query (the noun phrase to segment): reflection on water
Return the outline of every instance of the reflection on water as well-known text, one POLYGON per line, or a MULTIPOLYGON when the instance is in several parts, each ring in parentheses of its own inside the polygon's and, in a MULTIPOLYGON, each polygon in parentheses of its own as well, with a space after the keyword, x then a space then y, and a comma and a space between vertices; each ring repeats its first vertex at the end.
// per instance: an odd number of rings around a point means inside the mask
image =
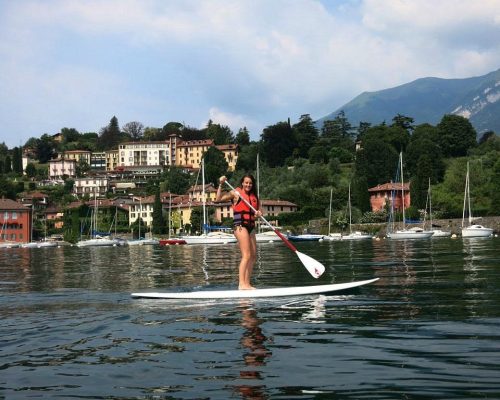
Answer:
POLYGON ((0 398, 18 399, 35 398, 237 398, 256 399, 279 398, 316 399, 325 398, 500 398, 500 336, 497 329, 500 322, 500 239, 483 240, 390 241, 299 243, 299 250, 326 265, 325 275, 313 281, 296 256, 280 243, 260 245, 253 283, 261 287, 335 283, 379 277, 378 282, 355 290, 334 294, 278 299, 207 301, 132 300, 128 295, 131 291, 203 288, 236 288, 239 252, 236 246, 148 246, 100 248, 7 249, 0 251, 0 371, 0 398))
POLYGON ((257 315, 257 312, 250 301, 241 301, 239 307, 241 311, 241 326, 245 329, 240 342, 244 349, 243 359, 245 367, 240 371, 239 376, 242 379, 256 382, 237 385, 236 388, 243 398, 254 399, 265 399, 268 397, 265 393, 265 385, 258 381, 263 381, 260 367, 266 365, 267 358, 273 354, 266 347, 266 343, 268 339, 264 334, 260 325, 261 323, 257 315))

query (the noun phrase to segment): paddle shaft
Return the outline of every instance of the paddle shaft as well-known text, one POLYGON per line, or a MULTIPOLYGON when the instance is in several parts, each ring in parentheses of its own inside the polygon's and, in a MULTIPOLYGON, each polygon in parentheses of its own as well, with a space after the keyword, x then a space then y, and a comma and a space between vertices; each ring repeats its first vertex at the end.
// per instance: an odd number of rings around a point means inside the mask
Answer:
MULTIPOLYGON (((297 252, 297 250, 295 246, 279 231, 272 225, 261 215, 260 217, 263 222, 269 227, 273 230, 273 231, 285 244, 289 249, 295 252, 297 252)), ((250 207, 250 209, 256 213, 257 211, 245 198, 240 195, 240 199, 243 200, 246 205, 250 207)), ((226 180, 225 182, 231 189, 236 191, 236 189, 226 180)))

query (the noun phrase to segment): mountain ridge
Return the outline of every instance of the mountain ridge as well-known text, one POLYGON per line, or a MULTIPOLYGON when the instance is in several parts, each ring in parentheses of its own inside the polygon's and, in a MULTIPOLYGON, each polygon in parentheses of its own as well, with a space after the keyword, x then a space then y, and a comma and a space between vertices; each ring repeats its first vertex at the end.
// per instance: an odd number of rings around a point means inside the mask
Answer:
POLYGON ((433 77, 420 78, 408 83, 394 87, 371 92, 364 92, 326 116, 316 120, 316 126, 321 129, 324 121, 334 119, 342 110, 352 126, 357 126, 361 122, 368 122, 374 124, 389 122, 398 114, 413 118, 416 124, 429 123, 433 125, 437 125, 445 114, 454 114, 463 116, 469 119, 479 135, 489 130, 500 133, 500 69, 481 76, 458 79, 448 79, 433 77))

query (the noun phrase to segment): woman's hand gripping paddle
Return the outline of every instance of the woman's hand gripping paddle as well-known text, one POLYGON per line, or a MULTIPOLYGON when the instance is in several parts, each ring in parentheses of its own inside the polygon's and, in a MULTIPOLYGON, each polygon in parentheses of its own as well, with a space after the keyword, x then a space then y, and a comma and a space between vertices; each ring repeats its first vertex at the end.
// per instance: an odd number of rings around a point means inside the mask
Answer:
MULTIPOLYGON (((322 275, 326 268, 319 262, 309 256, 298 251, 294 245, 279 231, 273 226, 261 215, 260 217, 263 222, 274 231, 275 234, 284 242, 286 246, 296 254, 304 266, 308 271, 314 278, 318 278, 322 275)), ((254 212, 258 212, 244 197, 240 197, 254 212)), ((233 190, 237 190, 226 180, 224 182, 233 190)))

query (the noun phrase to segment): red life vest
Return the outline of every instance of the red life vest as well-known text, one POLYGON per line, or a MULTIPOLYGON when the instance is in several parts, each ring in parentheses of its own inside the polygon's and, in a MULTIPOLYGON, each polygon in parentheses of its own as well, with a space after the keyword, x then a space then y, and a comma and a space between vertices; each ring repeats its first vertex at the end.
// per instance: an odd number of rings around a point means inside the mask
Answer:
POLYGON ((259 202, 257 196, 252 193, 248 194, 241 188, 236 188, 240 196, 236 204, 233 204, 233 213, 234 225, 240 225, 250 227, 255 227, 255 218, 254 211, 241 199, 243 198, 249 203, 258 211, 259 206, 259 202))

